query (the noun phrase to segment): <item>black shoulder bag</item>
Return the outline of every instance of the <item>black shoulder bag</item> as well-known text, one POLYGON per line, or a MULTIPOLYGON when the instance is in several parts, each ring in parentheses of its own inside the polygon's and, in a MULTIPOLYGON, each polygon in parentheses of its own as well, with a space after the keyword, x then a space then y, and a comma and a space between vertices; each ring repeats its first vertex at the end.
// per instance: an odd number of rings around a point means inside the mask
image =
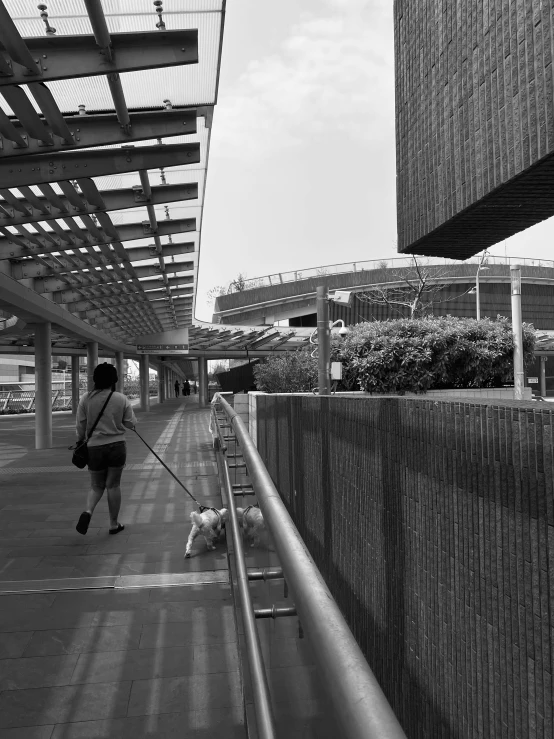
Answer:
POLYGON ((111 391, 92 427, 91 430, 86 439, 76 446, 73 452, 72 459, 73 464, 80 469, 83 469, 88 463, 88 443, 114 391, 111 391))

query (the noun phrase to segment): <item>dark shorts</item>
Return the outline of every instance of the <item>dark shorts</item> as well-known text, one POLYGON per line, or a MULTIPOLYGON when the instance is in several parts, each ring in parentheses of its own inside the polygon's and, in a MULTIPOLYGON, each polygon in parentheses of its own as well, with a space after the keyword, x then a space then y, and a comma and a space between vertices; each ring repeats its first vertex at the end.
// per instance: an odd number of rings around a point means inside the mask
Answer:
POLYGON ((108 471, 109 473, 109 487, 114 487, 118 485, 126 462, 126 445, 125 440, 113 443, 92 447, 88 446, 88 468, 91 474, 92 483, 98 486, 105 487, 108 480, 108 471))

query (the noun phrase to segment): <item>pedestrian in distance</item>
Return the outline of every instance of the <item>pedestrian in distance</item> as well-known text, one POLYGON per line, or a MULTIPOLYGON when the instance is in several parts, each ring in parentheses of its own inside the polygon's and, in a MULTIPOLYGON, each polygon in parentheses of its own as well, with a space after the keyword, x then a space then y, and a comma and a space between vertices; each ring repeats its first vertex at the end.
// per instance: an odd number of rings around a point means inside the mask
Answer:
POLYGON ((87 438, 88 456, 88 469, 90 474, 91 488, 87 496, 86 507, 79 520, 75 529, 81 534, 86 534, 95 509, 106 489, 110 521, 109 534, 116 534, 125 529, 118 519, 121 505, 121 491, 120 487, 122 472, 126 462, 125 429, 134 429, 137 421, 129 400, 124 394, 115 391, 118 375, 115 366, 104 362, 95 368, 93 375, 94 389, 82 397, 77 410, 76 423, 76 432, 78 443, 87 438), (96 427, 89 437, 90 431, 97 420, 96 427))
POLYGON ((184 395, 186 396, 190 396, 190 392, 191 388, 190 383, 186 378, 183 388, 184 388, 184 395))
POLYGON ((180 384, 179 384, 178 380, 176 380, 174 385, 175 391, 175 397, 179 397, 180 384))
POLYGON ((193 391, 196 396, 197 393, 197 385, 196 380, 193 384, 193 391))

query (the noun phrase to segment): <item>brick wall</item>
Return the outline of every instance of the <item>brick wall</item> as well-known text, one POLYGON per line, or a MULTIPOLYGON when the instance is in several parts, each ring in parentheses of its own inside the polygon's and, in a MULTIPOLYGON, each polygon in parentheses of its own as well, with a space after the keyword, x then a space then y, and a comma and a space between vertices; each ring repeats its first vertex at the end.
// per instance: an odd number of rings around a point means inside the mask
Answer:
POLYGON ((257 446, 290 512, 410 739, 551 739, 553 722, 554 588, 553 412, 525 402, 497 403, 396 398, 329 398, 257 395, 257 446))
POLYGON ((554 6, 544 0, 465 0, 461 2, 437 2, 433 0, 395 0, 398 228, 399 251, 464 258, 554 214, 554 201, 548 196, 554 182, 554 86, 552 70, 554 6))

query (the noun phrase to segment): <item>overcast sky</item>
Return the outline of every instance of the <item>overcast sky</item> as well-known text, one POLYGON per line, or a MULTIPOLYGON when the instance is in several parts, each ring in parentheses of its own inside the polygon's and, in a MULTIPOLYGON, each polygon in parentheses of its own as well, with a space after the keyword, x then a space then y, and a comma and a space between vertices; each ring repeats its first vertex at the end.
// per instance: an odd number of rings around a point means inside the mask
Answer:
MULTIPOLYGON (((240 272, 252 278, 272 273, 351 261, 388 258, 396 255, 393 0, 283 0, 274 4, 265 0, 228 0, 218 103, 214 116, 203 225, 196 319, 211 320, 205 293, 215 285, 226 284, 240 272)), ((549 220, 492 248, 492 254, 552 259, 553 220, 549 220)))

